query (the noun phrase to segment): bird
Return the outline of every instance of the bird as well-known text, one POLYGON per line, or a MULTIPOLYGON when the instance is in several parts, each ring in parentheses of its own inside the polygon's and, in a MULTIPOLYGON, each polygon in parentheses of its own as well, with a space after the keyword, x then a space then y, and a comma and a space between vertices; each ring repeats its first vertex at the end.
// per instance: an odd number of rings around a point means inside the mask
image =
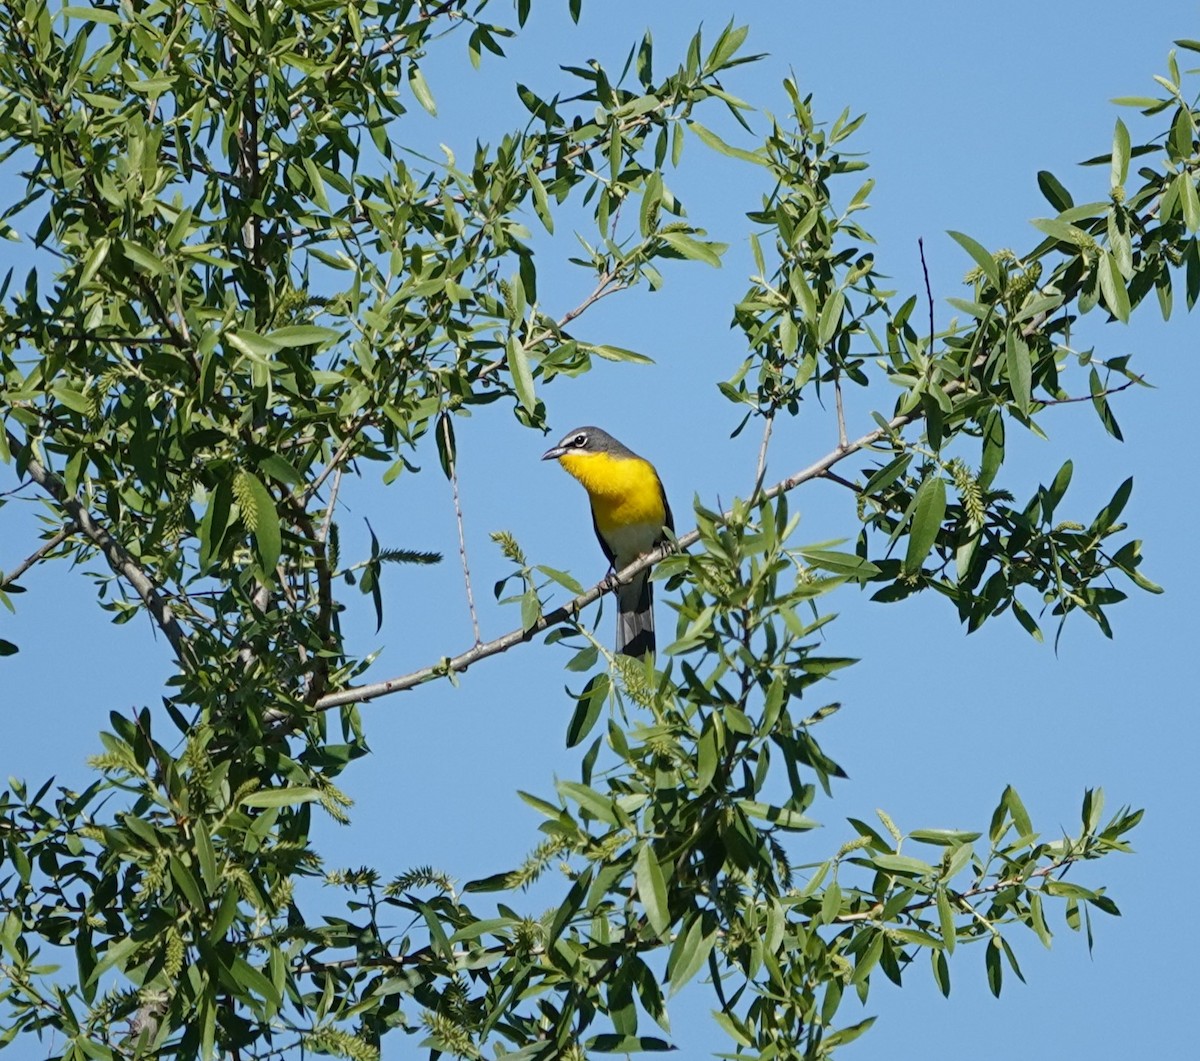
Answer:
MULTIPOLYGON (((614 574, 667 539, 664 530, 674 532, 674 521, 662 483, 653 465, 596 426, 582 426, 569 431, 558 444, 544 453, 541 460, 555 460, 584 487, 589 497, 595 534, 614 574)), ((646 569, 616 588, 618 607, 616 652, 640 658, 655 651, 652 586, 646 569)))

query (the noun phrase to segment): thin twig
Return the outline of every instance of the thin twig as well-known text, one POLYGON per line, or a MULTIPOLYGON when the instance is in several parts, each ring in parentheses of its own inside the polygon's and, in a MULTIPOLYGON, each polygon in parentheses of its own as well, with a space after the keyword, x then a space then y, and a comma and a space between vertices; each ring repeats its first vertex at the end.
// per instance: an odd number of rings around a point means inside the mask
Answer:
POLYGON ((14 568, 11 572, 3 573, 3 578, 0 582, 0 590, 11 585, 23 574, 37 563, 44 558, 66 539, 79 530, 78 526, 73 522, 68 522, 64 527, 49 539, 37 550, 14 568))
POLYGON ((835 400, 838 431, 838 450, 846 450, 848 443, 842 392, 840 382, 840 371, 834 378, 835 400))
POLYGON ((764 429, 759 449, 755 477, 754 486, 750 496, 750 504, 754 504, 762 488, 765 476, 768 447, 772 432, 775 413, 775 408, 773 405, 765 416, 764 429))
MULTIPOLYGON (((594 304, 603 298, 627 287, 623 281, 614 285, 613 280, 620 280, 616 272, 611 270, 602 273, 595 288, 584 300, 556 321, 554 329, 544 329, 542 333, 526 342, 525 347, 531 348, 553 337, 555 331, 560 331, 585 312, 594 304)), ((485 364, 476 377, 481 379, 507 364, 507 357, 502 357, 485 364)))
POLYGON ((1107 388, 1095 394, 1067 398, 1043 400, 1037 403, 1043 406, 1049 406, 1092 401, 1096 398, 1110 396, 1121 392, 1135 385, 1150 386, 1141 375, 1118 386, 1111 388, 1107 388))
POLYGON ((343 476, 343 468, 339 465, 335 471, 329 499, 317 542, 323 547, 327 544, 332 525, 335 510, 343 476))
POLYGON ((352 424, 347 436, 320 474, 300 492, 296 499, 303 506, 320 488, 329 476, 339 469, 355 439, 357 434, 368 423, 368 418, 364 417, 352 424))
MULTIPOLYGON (((1041 877, 1047 877, 1058 870, 1068 867, 1079 859, 1076 857, 1068 857, 1030 873, 1027 877, 1019 879, 1006 879, 998 880, 990 884, 969 889, 956 895, 949 893, 954 900, 965 902, 969 899, 999 891, 1009 887, 1027 886, 1029 881, 1041 877)), ((846 923, 871 920, 878 917, 882 910, 882 905, 877 903, 867 910, 837 916, 834 920, 838 923, 846 923)), ((908 915, 936 904, 936 897, 932 897, 902 908, 900 913, 908 915)))
POLYGON ((831 471, 825 471, 821 477, 843 486, 857 493, 862 489, 859 485, 831 471))
POLYGON ((923 245, 923 238, 919 237, 918 242, 920 259, 922 267, 927 298, 929 321, 929 340, 928 355, 932 357, 935 333, 934 326, 934 304, 923 245))
MULTIPOLYGON (((135 590, 171 645, 179 662, 189 671, 193 668, 194 662, 186 636, 172 609, 157 586, 123 546, 109 531, 95 521, 89 511, 75 498, 69 495, 62 481, 29 453, 26 465, 29 476, 53 497, 84 534, 100 548, 113 571, 126 579, 135 590)), ((10 449, 18 453, 32 447, 23 444, 10 432, 8 436, 10 449)))
POLYGON ((458 486, 457 463, 450 434, 449 413, 442 413, 441 423, 448 462, 448 468, 458 533, 460 558, 464 580, 475 645, 481 644, 481 634, 474 599, 465 542, 464 524, 458 486))

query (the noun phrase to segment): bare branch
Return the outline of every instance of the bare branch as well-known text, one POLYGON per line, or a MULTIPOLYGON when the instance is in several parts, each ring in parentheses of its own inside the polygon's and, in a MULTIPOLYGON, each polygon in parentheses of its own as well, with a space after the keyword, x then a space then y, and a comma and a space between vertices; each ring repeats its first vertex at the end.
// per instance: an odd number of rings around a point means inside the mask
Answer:
POLYGON ((327 544, 332 525, 343 474, 343 468, 338 466, 335 471, 329 500, 318 538, 319 544, 323 547, 327 544))
MULTIPOLYGON (((607 270, 600 275, 596 286, 586 298, 556 321, 554 329, 545 329, 538 335, 527 341, 526 346, 532 347, 553 337, 555 330, 560 331, 584 313, 594 304, 606 296, 621 290, 627 286, 615 270, 607 270)), ((507 357, 502 357, 489 362, 480 371, 477 378, 482 378, 496 371, 507 363, 507 357)))
POLYGON ((929 340, 928 355, 932 357, 935 333, 934 324, 934 304, 923 245, 923 238, 918 237, 918 244, 927 298, 929 321, 929 340))
POLYGON ((846 426, 842 392, 839 373, 834 378, 835 402, 838 432, 838 450, 846 450, 848 443, 848 439, 846 426))
MULTIPOLYGON (((126 580, 135 590, 171 645, 180 664, 189 670, 195 665, 186 636, 171 607, 157 586, 123 546, 108 530, 95 521, 88 510, 75 498, 68 494, 62 482, 29 453, 26 466, 29 476, 53 497, 78 527, 103 553, 112 570, 126 580)), ((9 432, 9 447, 15 452, 21 452, 28 448, 9 432)))
POLYGON ((1091 401, 1098 397, 1107 397, 1124 391, 1135 385, 1150 386, 1142 376, 1137 376, 1118 386, 1111 388, 1107 388, 1094 394, 1067 398, 1043 400, 1038 403, 1043 406, 1050 406, 1091 401))
MULTIPOLYGON (((352 423, 344 440, 320 474, 300 492, 296 499, 299 504, 303 506, 320 488, 331 474, 339 470, 358 434, 368 422, 368 418, 364 417, 352 423)), ((328 507, 332 510, 332 504, 328 507)))
POLYGON ((457 464, 450 433, 448 413, 442 413, 441 424, 448 462, 448 467, 458 534, 460 559, 463 572, 465 586, 475 645, 481 644, 481 634, 473 594, 472 585, 466 549, 463 517, 458 487, 457 464))
POLYGON ((825 479, 847 488, 857 493, 861 492, 861 487, 857 484, 831 471, 826 470, 821 477, 825 479))
POLYGON ((775 413, 776 408, 772 407, 765 417, 764 429, 759 449, 754 486, 750 496, 750 504, 755 503, 761 490, 766 471, 766 462, 769 443, 772 432, 775 413))
POLYGON ((19 577, 43 559, 69 537, 78 531, 78 526, 73 522, 68 522, 64 527, 50 538, 38 549, 14 568, 11 572, 3 573, 3 578, 0 582, 0 590, 14 583, 19 577))

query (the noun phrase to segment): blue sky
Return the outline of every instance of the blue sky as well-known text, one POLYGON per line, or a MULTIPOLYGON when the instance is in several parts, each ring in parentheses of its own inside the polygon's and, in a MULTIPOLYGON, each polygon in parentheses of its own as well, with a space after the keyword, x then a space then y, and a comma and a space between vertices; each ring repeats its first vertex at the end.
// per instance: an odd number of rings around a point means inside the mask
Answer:
MULTIPOLYGON (((880 1022, 840 1056, 951 1058, 1178 1056, 1189 1049, 1197 927, 1180 894, 1199 869, 1189 804, 1199 742, 1195 606, 1200 580, 1188 558, 1197 526, 1196 471, 1184 437, 1200 387, 1196 324, 1178 310, 1167 326, 1147 304, 1128 328, 1097 327, 1085 333, 1109 356, 1128 352, 1157 389, 1126 391, 1114 404, 1127 441, 1114 443, 1084 404, 1046 421, 1050 442, 1021 441, 1005 474, 1021 497, 1072 456, 1077 476, 1062 511, 1090 518, 1127 474, 1137 481, 1126 515, 1148 556, 1143 570, 1168 591, 1159 598, 1137 593, 1113 611, 1114 642, 1081 618, 1068 625, 1057 655, 1004 617, 967 638, 946 602, 932 597, 882 606, 847 588, 835 599, 830 651, 863 659, 820 694, 846 705, 821 738, 851 777, 813 810, 826 827, 810 836, 813 860, 828 856, 852 833, 844 820, 885 808, 902 828, 983 826, 1006 784, 1014 785, 1045 832, 1075 829, 1084 787, 1103 785, 1112 808, 1127 802, 1148 811, 1133 839, 1138 854, 1085 867, 1073 880, 1107 884, 1124 917, 1097 917, 1095 954, 1056 917, 1053 952, 1030 937, 1013 939, 1029 984, 1008 979, 999 1002, 986 991, 982 948, 960 948, 952 960, 953 995, 942 1000, 926 970, 914 966, 902 991, 879 977, 865 1010, 880 1022)), ((752 26, 747 48, 770 57, 729 77, 727 88, 766 110, 787 108, 780 82, 790 71, 826 121, 846 107, 869 118, 851 144, 868 155, 876 185, 863 223, 877 237, 876 257, 903 293, 923 290, 916 240, 923 237, 940 325, 970 263, 945 230, 964 230, 989 247, 1031 248, 1039 238, 1027 220, 1050 213, 1034 178, 1050 169, 1083 201, 1105 196, 1108 171, 1075 164, 1107 151, 1118 112, 1138 137, 1137 113, 1112 107, 1111 97, 1154 93, 1172 38, 1200 36, 1196 4, 1161 0, 1138 9, 1104 0, 1014 1, 998 7, 934 2, 917 5, 818 3, 654 4, 591 0, 573 29, 564 2, 538 4, 526 35, 477 73, 465 61, 465 37, 424 67, 441 117, 407 116, 418 143, 447 143, 461 155, 524 120, 511 83, 519 79, 548 96, 566 83, 556 66, 596 57, 613 69, 649 26, 660 63, 672 66, 698 22, 711 38, 732 16, 752 26)), ((578 755, 562 746, 570 709, 557 650, 525 645, 449 683, 382 700, 363 709, 374 754, 342 777, 356 803, 350 827, 322 826, 318 841, 330 867, 373 863, 387 875, 430 863, 463 880, 509 868, 536 842, 536 816, 514 795, 517 787, 549 796, 554 776, 576 777, 578 755)), ((728 439, 739 414, 715 389, 744 356, 728 319, 750 271, 743 213, 758 203, 753 173, 689 142, 682 174, 668 177, 696 220, 732 247, 721 270, 681 262, 660 294, 608 299, 579 322, 580 335, 651 354, 652 368, 603 364, 579 380, 560 379, 544 391, 554 438, 578 423, 598 423, 658 465, 682 531, 689 528, 692 495, 712 506, 748 489, 757 438, 728 439)), ((30 574, 15 617, 0 614, 0 632, 23 645, 0 675, 7 738, 0 746, 0 773, 81 786, 108 712, 157 702, 168 659, 143 622, 109 626, 83 574, 47 567, 30 574)), ((581 490, 556 468, 537 461, 547 443, 492 405, 457 425, 467 539, 485 639, 517 626, 516 614, 491 603, 489 586, 505 570, 488 532, 510 529, 533 558, 592 582, 604 573, 581 490)), ((375 675, 401 674, 470 645, 449 488, 426 451, 426 473, 382 487, 376 467, 344 493, 343 555, 366 549, 365 515, 388 545, 442 549, 448 560, 437 568, 386 571, 386 626, 376 637, 365 597, 347 622, 353 647, 382 649, 375 675)), ((815 482, 792 496, 803 518, 796 544, 855 535, 853 500, 834 486, 815 482)), ((776 433, 768 478, 780 478, 828 451, 836 440, 821 410, 811 405, 776 433)), ((561 314, 591 289, 585 274, 543 265, 542 302, 561 314)), ((32 548, 28 509, 0 509, 0 568, 11 567, 32 548)), ((708 1018, 685 1009, 674 1016, 684 1057, 729 1046, 708 1018)), ((850 407, 852 435, 893 397, 874 389, 850 407)), ((394 1041, 389 1057, 416 1056, 413 1045, 394 1041)), ((858 1020, 857 1002, 845 1003, 844 1021, 858 1020)))

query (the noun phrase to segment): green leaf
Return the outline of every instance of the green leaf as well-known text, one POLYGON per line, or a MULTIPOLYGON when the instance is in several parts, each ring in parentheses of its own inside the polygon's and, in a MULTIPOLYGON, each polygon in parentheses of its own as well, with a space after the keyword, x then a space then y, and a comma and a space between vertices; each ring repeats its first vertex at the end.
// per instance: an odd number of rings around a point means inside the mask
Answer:
POLYGON ((544 565, 535 565, 535 569, 548 577, 575 595, 579 595, 585 592, 584 587, 574 577, 563 571, 544 565))
POLYGON ((554 230, 553 216, 545 187, 538 174, 531 163, 526 166, 526 173, 533 199, 535 212, 544 227, 549 234, 553 234, 554 230))
POLYGON ((54 383, 50 389, 52 394, 62 404, 73 411, 79 413, 86 413, 89 409, 90 404, 88 398, 77 389, 64 383, 54 383))
POLYGON ((960 232, 949 230, 948 235, 963 247, 979 266, 994 288, 1000 289, 1000 273, 999 266, 992 254, 972 238, 960 232))
POLYGON ((725 67, 744 42, 749 32, 749 25, 744 25, 736 28, 731 20, 718 37, 704 64, 704 73, 709 74, 717 72, 725 67))
POLYGON ((998 936, 993 936, 988 942, 985 952, 985 962, 989 989, 996 998, 1000 997, 1002 986, 1002 973, 1000 945, 998 936))
POLYGON ((1003 794, 1003 802, 1007 807, 1019 836, 1029 836, 1033 832, 1031 820, 1026 809, 1015 788, 1009 784, 1003 794))
POLYGON ((768 164, 767 159, 761 154, 741 149, 729 144, 713 132, 698 122, 690 119, 687 123, 688 128, 696 134, 703 143, 723 155, 761 166, 768 164))
POLYGON ((429 903, 418 899, 414 904, 423 916, 429 931, 431 949, 441 960, 449 960, 452 956, 452 949, 447 935, 440 919, 429 903))
POLYGON ((200 549, 199 564, 202 572, 207 571, 218 557, 232 514, 232 491, 230 481, 222 478, 211 492, 199 532, 200 549))
POLYGON ((1128 322, 1131 308, 1128 293, 1118 265, 1111 251, 1105 251, 1099 260, 1098 269, 1100 287, 1106 306, 1115 318, 1123 322, 1128 322))
POLYGON ((272 582, 281 551, 281 533, 280 522, 273 497, 260 479, 251 473, 243 471, 241 477, 254 506, 253 523, 253 535, 264 581, 272 582))
POLYGON ((269 359, 280 350, 281 346, 277 342, 250 329, 241 329, 235 332, 230 330, 225 333, 225 338, 233 347, 249 357, 265 360, 269 359))
POLYGON ((172 879, 190 907, 196 911, 204 911, 207 905, 202 894, 197 880, 188 867, 184 864, 179 856, 173 854, 168 856, 168 866, 172 879))
POLYGON ((1200 225, 1200 196, 1197 191, 1195 179, 1189 171, 1185 169, 1175 179, 1175 184, 1178 194, 1183 218, 1189 232, 1196 232, 1200 225))
POLYGON ((1009 382, 1013 395, 1014 404, 1023 415, 1028 415, 1032 398, 1032 360, 1028 345, 1022 336, 1014 329, 1006 331, 1005 342, 1005 359, 1009 382))
POLYGON ((982 834, 978 832, 948 829, 919 829, 911 831, 908 835, 909 839, 919 842, 940 846, 954 846, 965 843, 971 843, 978 839, 982 834))
POLYGON ((1039 187, 1048 202, 1060 213, 1074 205, 1071 195, 1052 173, 1044 170, 1038 172, 1037 179, 1039 187))
POLYGON ((651 845, 647 842, 642 844, 635 860, 635 878, 637 886, 638 896, 646 912, 647 918, 651 926, 658 935, 662 936, 670 926, 671 920, 669 912, 666 886, 661 869, 653 853, 651 845))
POLYGON ((717 937, 716 929, 705 932, 705 918, 698 913, 693 915, 687 928, 678 935, 668 957, 666 975, 668 981, 671 985, 671 995, 676 994, 704 965, 717 937))
POLYGON ((635 351, 606 344, 580 344, 580 348, 591 352, 604 359, 617 362, 626 362, 647 365, 654 363, 653 359, 635 351))
POLYGON ((269 454, 258 461, 259 469, 275 481, 291 486, 297 486, 304 482, 303 477, 296 467, 286 458, 279 454, 269 454))
POLYGON ((613 1033, 601 1033, 587 1040, 586 1047, 588 1051, 599 1053, 614 1053, 627 1055, 642 1052, 659 1052, 670 1051, 676 1049, 670 1043, 657 1037, 632 1035, 621 1035, 613 1033))
POLYGON ((331 328, 308 324, 287 326, 273 330, 265 337, 267 341, 281 347, 296 347, 313 346, 322 347, 339 339, 342 333, 331 328))
POLYGON ((408 69, 408 84, 414 96, 425 110, 432 116, 437 116, 437 107, 431 92, 418 66, 414 63, 410 63, 408 69))
POLYGON ((567 733, 567 747, 574 747, 581 743, 589 734, 597 721, 609 695, 611 681, 607 673, 601 673, 592 677, 577 698, 576 706, 567 733))
POLYGON ((762 802, 750 800, 741 800, 737 803, 749 816, 767 821, 780 828, 795 831, 805 831, 820 827, 819 822, 796 811, 762 802))
POLYGON ((880 573, 879 567, 867 559, 853 554, 817 548, 802 547, 796 551, 812 566, 840 575, 845 575, 858 580, 866 580, 874 577, 880 573))
POLYGON ((720 267, 721 263, 720 255, 726 249, 726 245, 716 243, 699 241, 683 233, 682 232, 659 232, 657 237, 686 259, 701 261, 714 267, 720 267))
POLYGON ((886 872, 918 877, 933 876, 935 867, 925 861, 908 856, 893 854, 877 854, 872 856, 871 861, 875 866, 886 872))
POLYGON ((95 983, 101 975, 111 968, 124 971, 126 960, 131 957, 145 942, 131 937, 125 937, 114 941, 108 945, 101 960, 96 964, 91 973, 88 983, 95 983))
POLYGON ((826 888, 821 900, 820 915, 820 921, 824 924, 833 924, 841 912, 843 897, 842 891, 837 881, 833 880, 826 888))
POLYGON ((823 1050, 830 1050, 834 1047, 844 1045, 853 1041, 870 1029, 876 1021, 877 1017, 868 1017, 854 1024, 837 1030, 823 1037, 822 1044, 823 1050))
POLYGON ((701 791, 709 787, 715 777, 720 755, 720 739, 718 715, 711 715, 705 720, 697 750, 697 770, 696 787, 701 791))
POLYGON ((936 902, 943 942, 947 953, 953 953, 956 942, 956 927, 954 914, 948 894, 945 887, 938 887, 936 894, 936 902))
POLYGON ((563 809, 528 792, 518 790, 516 795, 530 806, 548 818, 553 819, 560 819, 564 813, 563 809))
POLYGON ((516 334, 509 336, 506 346, 507 363, 518 399, 527 412, 533 413, 536 409, 536 399, 532 374, 526 352, 516 334))
POLYGON ((595 818, 615 826, 619 823, 612 799, 581 783, 560 780, 556 782, 556 788, 563 797, 573 800, 585 811, 595 818))
POLYGON ((73 6, 68 6, 60 9, 58 13, 62 15, 64 20, 68 19, 114 25, 119 25, 121 21, 118 11, 109 9, 73 6))
POLYGON ((981 465, 979 480, 981 486, 985 489, 990 486, 1003 463, 1005 451, 1005 433, 1004 420, 999 410, 993 409, 988 415, 983 426, 981 465))
POLYGON ((744 1024, 734 1014, 713 1009, 710 1013, 718 1025, 740 1046, 749 1047, 753 1046, 753 1041, 744 1024))
POLYGON ((823 347, 832 341, 840 324, 845 302, 845 296, 843 290, 837 290, 823 303, 818 320, 818 344, 823 347))
POLYGON ((241 805, 254 808, 264 808, 292 806, 316 801, 320 799, 320 790, 310 787, 299 786, 271 789, 261 789, 244 797, 239 801, 241 805))
POLYGON ((265 976, 262 972, 239 956, 234 958, 230 971, 235 981, 241 986, 265 999, 272 1009, 278 1009, 282 1004, 282 997, 269 978, 265 976))
POLYGON ((1086 248, 1094 245, 1095 241, 1088 233, 1072 224, 1059 218, 1034 218, 1031 222, 1035 227, 1057 240, 1068 243, 1080 248, 1086 248))
POLYGON ((1119 117, 1116 121, 1113 143, 1111 166, 1111 186, 1115 188, 1124 185, 1128 172, 1131 146, 1129 132, 1119 117))
POLYGON ((930 472, 917 491, 910 529, 908 546, 902 570, 912 576, 920 572, 924 562, 935 544, 945 513, 947 504, 946 485, 939 471, 935 469, 930 472))

